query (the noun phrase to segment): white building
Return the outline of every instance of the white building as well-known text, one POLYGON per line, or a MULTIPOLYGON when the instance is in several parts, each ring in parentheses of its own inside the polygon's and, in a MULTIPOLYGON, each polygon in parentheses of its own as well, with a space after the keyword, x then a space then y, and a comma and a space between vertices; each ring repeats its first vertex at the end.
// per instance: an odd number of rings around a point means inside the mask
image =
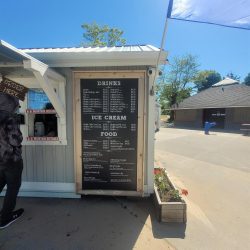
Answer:
MULTIPOLYGON (((152 92, 155 70, 159 49, 149 45, 139 46, 106 47, 88 48, 49 48, 20 50, 3 41, 0 41, 0 74, 5 77, 29 88, 30 90, 21 106, 20 112, 23 118, 21 129, 24 136, 23 149, 24 166, 23 179, 20 195, 38 197, 78 197, 82 194, 93 194, 143 196, 153 193, 154 142, 155 120, 155 104, 152 92)), ((163 52, 160 60, 161 64, 165 63, 167 53, 163 52)))

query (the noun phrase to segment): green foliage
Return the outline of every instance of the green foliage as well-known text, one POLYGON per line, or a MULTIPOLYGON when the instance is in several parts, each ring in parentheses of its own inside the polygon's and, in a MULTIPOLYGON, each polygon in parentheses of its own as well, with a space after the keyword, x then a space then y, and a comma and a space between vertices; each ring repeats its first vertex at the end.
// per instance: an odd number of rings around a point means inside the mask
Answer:
MULTIPOLYGON (((185 56, 173 58, 173 62, 169 66, 169 70, 165 71, 159 79, 157 88, 161 106, 163 113, 167 113, 166 109, 170 108, 173 105, 179 103, 184 99, 190 96, 193 88, 188 85, 193 82, 198 72, 198 65, 196 57, 192 55, 185 55, 185 56)), ((174 120, 173 119, 173 112, 170 112, 170 121, 174 120)))
POLYGON ((160 192, 162 192, 166 190, 167 191, 171 190, 171 187, 168 182, 167 176, 164 171, 165 170, 160 169, 155 175, 155 184, 157 188, 158 188, 160 192))
POLYGON ((156 187, 159 193, 161 200, 162 201, 166 202, 173 201, 181 201, 181 196, 179 192, 179 190, 175 190, 170 184, 166 173, 164 169, 155 169, 155 175, 154 179, 156 187))
POLYGON ((250 73, 248 73, 248 74, 245 78, 243 83, 246 85, 250 86, 250 73))
POLYGON ((190 96, 192 91, 192 88, 190 87, 185 88, 176 90, 171 84, 165 84, 162 88, 160 98, 160 103, 163 113, 167 114, 166 110, 176 103, 180 103, 182 101, 186 98, 190 96))
POLYGON ((204 71, 200 71, 195 78, 194 83, 196 87, 198 92, 199 92, 206 89, 210 87, 214 84, 218 82, 222 79, 220 74, 217 72, 213 70, 202 70, 204 71))
POLYGON ((180 195, 179 190, 175 190, 173 189, 169 191, 169 196, 170 196, 172 201, 179 201, 181 199, 180 195))
POLYGON ((95 22, 91 24, 84 23, 81 26, 84 30, 83 36, 84 40, 83 46, 110 46, 125 45, 126 41, 122 36, 124 32, 122 30, 115 28, 111 28, 107 25, 101 26, 97 24, 95 22))
POLYGON ((107 45, 109 46, 124 45, 126 44, 126 40, 123 38, 120 37, 122 36, 124 32, 123 31, 116 28, 110 28, 109 32, 108 33, 108 43, 107 45))
POLYGON ((228 77, 234 80, 239 81, 240 81, 240 76, 237 75, 231 72, 230 72, 225 76, 228 77))
POLYGON ((173 63, 170 64, 170 72, 169 70, 167 79, 169 83, 173 85, 174 88, 179 89, 184 89, 188 83, 192 82, 196 75, 198 71, 198 65, 196 60, 197 60, 195 56, 189 54, 181 57, 176 57, 173 59, 173 63))

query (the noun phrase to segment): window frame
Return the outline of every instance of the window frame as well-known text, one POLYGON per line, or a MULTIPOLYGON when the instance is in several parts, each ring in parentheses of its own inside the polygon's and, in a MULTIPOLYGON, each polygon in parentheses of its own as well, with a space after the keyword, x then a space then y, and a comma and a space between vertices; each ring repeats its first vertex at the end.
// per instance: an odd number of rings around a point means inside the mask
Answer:
MULTIPOLYGON (((20 105, 19 113, 23 115, 24 115, 24 119, 25 123, 20 125, 20 129, 23 135, 23 140, 22 145, 45 145, 43 146, 52 145, 67 145, 66 128, 66 123, 65 119, 61 119, 56 112, 57 116, 57 137, 41 137, 29 136, 30 122, 31 117, 35 114, 37 113, 35 112, 33 113, 27 112, 28 108, 28 94, 26 94, 26 97, 24 101, 19 101, 20 105)), ((64 104, 66 110, 65 99, 65 84, 61 82, 58 82, 51 80, 51 84, 56 93, 60 99, 64 104)), ((36 78, 23 78, 19 79, 14 80, 29 88, 30 89, 41 89, 46 93, 39 84, 38 82, 37 84, 36 78)), ((49 97, 47 98, 51 101, 49 97)))

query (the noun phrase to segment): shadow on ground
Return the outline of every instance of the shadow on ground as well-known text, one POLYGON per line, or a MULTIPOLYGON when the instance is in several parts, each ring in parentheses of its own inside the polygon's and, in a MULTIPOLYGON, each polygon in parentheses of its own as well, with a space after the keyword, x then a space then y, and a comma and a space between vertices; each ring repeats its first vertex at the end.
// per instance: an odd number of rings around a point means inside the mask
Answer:
POLYGON ((136 203, 135 203, 138 208, 145 212, 145 213, 150 215, 151 224, 153 236, 158 239, 169 238, 179 238, 184 239, 185 237, 186 224, 184 223, 167 223, 159 222, 157 218, 157 214, 153 203, 153 198, 152 197, 142 200, 140 200, 136 203))
MULTIPOLYGON (((18 203, 18 207, 25 207, 25 214, 21 219, 4 230, 0 230, 0 250, 10 249, 14 250, 45 249, 122 249, 132 249, 138 240, 142 240, 145 228, 152 238, 158 239, 176 237, 183 238, 185 235, 185 229, 184 225, 160 224, 156 219, 151 198, 137 198, 117 197, 95 196, 86 196, 82 199, 63 199, 41 198, 19 198, 18 203)), ((4 198, 0 198, 1 203, 4 198)), ((145 239, 150 239, 147 235, 145 239)))

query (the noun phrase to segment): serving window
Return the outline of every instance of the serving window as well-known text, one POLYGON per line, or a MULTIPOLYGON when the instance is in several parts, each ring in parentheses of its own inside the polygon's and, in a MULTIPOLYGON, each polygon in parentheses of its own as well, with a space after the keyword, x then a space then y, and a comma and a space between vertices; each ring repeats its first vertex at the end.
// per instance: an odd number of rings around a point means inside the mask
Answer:
MULTIPOLYGON (((24 139, 23 144, 26 145, 63 145, 67 144, 66 139, 66 125, 61 123, 60 118, 57 113, 48 97, 44 91, 40 88, 30 88, 27 94, 24 102, 20 102, 19 116, 20 118, 20 127, 23 134, 24 139)), ((54 90, 57 94, 59 91, 57 87, 54 87, 54 90)))

